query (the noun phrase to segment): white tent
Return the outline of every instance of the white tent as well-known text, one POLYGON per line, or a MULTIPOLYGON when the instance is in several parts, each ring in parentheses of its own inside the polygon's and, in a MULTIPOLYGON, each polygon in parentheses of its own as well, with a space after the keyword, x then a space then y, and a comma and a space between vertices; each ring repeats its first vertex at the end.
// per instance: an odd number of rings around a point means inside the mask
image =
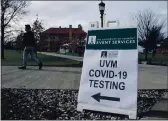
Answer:
POLYGON ((143 47, 138 45, 138 52, 143 53, 144 49, 143 47))

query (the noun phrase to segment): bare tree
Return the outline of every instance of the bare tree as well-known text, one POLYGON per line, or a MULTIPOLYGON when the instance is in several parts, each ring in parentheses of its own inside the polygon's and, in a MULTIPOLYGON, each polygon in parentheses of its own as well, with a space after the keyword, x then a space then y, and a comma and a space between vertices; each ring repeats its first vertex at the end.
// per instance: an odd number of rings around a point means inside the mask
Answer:
POLYGON ((43 46, 43 40, 39 37, 41 37, 41 34, 45 29, 43 26, 42 20, 41 22, 38 18, 38 15, 37 18, 33 23, 32 28, 32 32, 33 30, 36 41, 37 45, 37 49, 41 50, 40 47, 42 44, 43 46))
POLYGON ((142 41, 140 42, 143 46, 145 49, 145 60, 147 60, 148 53, 149 51, 153 51, 154 52, 153 55, 155 55, 156 50, 157 46, 156 46, 158 41, 162 40, 164 38, 164 34, 162 33, 162 29, 163 29, 165 24, 165 20, 159 21, 159 17, 153 12, 150 10, 146 10, 142 12, 138 12, 138 14, 134 17, 137 19, 138 27, 137 25, 138 29, 138 40, 142 41))
POLYGON ((11 33, 11 29, 10 31, 6 31, 10 28, 11 28, 11 22, 13 22, 17 24, 19 20, 20 20, 22 15, 25 15, 28 11, 27 12, 26 8, 29 4, 27 3, 30 3, 24 0, 1 0, 1 59, 4 59, 4 43, 6 36, 7 33, 9 35, 11 33))
POLYGON ((148 41, 146 42, 147 44, 146 43, 147 46, 145 47, 149 49, 147 50, 152 50, 152 57, 154 57, 156 55, 157 45, 158 44, 162 43, 160 42, 164 40, 164 35, 165 34, 161 33, 161 29, 164 27, 160 26, 153 26, 151 29, 150 33, 149 34, 148 41))
POLYGON ((15 40, 16 45, 16 49, 20 51, 21 50, 23 49, 23 45, 22 44, 24 32, 22 31, 20 31, 15 40))

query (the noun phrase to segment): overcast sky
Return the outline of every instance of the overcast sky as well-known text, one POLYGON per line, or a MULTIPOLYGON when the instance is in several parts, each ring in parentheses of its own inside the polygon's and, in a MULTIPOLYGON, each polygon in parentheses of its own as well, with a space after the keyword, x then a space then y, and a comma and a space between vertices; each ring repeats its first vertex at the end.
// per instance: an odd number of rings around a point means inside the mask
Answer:
MULTIPOLYGON (((98 5, 101 1, 31 1, 31 3, 29 7, 28 6, 29 12, 29 14, 22 20, 21 21, 19 25, 23 26, 24 28, 24 24, 32 24, 36 17, 37 13, 38 15, 39 20, 43 20, 44 25, 45 29, 47 29, 51 27, 57 27, 61 26, 63 27, 67 27, 71 24, 73 27, 77 27, 78 23, 82 25, 85 31, 87 31, 88 30, 89 22, 94 21, 99 21, 100 23, 100 14, 98 5)), ((136 21, 135 20, 134 21, 132 16, 138 12, 140 10, 150 9, 162 19, 166 19, 167 21, 167 1, 105 1, 106 6, 105 10, 106 16, 106 21, 109 20, 119 20, 120 22, 120 26, 123 27, 129 27, 134 26, 136 25, 136 21)), ((167 28, 165 28, 164 32, 167 32, 167 28)))

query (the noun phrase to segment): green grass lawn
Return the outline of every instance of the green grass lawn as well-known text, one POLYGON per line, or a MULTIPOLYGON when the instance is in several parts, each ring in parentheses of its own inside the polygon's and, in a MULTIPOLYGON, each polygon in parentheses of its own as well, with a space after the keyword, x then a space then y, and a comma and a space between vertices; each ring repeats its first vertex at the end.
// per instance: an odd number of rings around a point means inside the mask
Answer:
MULTIPOLYGON (((152 59, 152 55, 150 54, 148 54, 148 61, 152 62, 151 63, 151 64, 155 64, 160 65, 167 64, 168 66, 168 54, 156 54, 152 59)), ((143 54, 139 54, 139 60, 140 58, 143 62, 145 59, 145 55, 143 54)))
MULTIPOLYGON (((51 56, 40 54, 37 55, 40 60, 42 61, 44 66, 66 66, 64 67, 69 66, 80 67, 82 66, 80 62, 79 61, 71 60, 63 58, 51 56)), ((22 61, 23 57, 22 55, 23 55, 22 51, 12 50, 5 50, 5 59, 2 60, 2 66, 17 66, 22 65, 22 61)), ((38 65, 35 62, 31 60, 30 56, 28 56, 27 66, 28 65, 38 65)))
MULTIPOLYGON (((38 58, 43 62, 44 66, 56 66, 73 67, 82 67, 82 64, 80 62, 73 60, 71 60, 63 58, 51 56, 40 54, 38 54, 38 58)), ((22 53, 21 51, 13 50, 5 50, 5 59, 2 60, 2 66, 17 66, 22 65, 22 53)), ((168 64, 168 54, 158 54, 154 57, 152 58, 151 54, 148 55, 148 60, 151 60, 151 64, 155 64, 159 65, 168 64)), ((33 61, 31 60, 29 56, 28 57, 28 63, 26 64, 31 65, 38 65, 33 61)), ((145 60, 145 58, 144 54, 139 54, 139 58, 143 61, 145 60)))

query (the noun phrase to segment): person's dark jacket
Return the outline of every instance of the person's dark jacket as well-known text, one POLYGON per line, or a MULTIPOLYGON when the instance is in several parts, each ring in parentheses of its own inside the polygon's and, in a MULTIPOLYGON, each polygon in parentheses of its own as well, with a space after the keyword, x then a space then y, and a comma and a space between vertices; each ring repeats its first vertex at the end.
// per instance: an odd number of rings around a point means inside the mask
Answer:
POLYGON ((27 31, 29 32, 24 33, 23 38, 23 43, 24 47, 29 46, 35 47, 36 49, 36 43, 34 35, 35 34, 31 31, 27 31))

